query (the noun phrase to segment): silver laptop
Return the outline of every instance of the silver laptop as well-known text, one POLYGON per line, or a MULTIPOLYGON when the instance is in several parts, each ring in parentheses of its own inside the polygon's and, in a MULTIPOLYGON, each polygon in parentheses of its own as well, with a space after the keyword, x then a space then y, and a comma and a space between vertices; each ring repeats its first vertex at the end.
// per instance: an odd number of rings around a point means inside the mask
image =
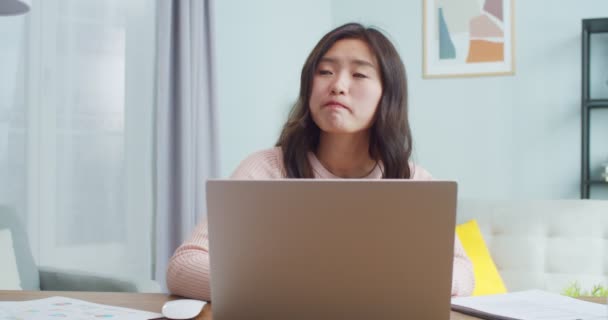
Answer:
POLYGON ((448 181, 368 180, 309 180, 296 179, 263 181, 210 180, 207 184, 207 199, 210 245, 211 298, 214 320, 252 319, 256 320, 315 319, 449 319, 457 192, 457 183, 448 181))

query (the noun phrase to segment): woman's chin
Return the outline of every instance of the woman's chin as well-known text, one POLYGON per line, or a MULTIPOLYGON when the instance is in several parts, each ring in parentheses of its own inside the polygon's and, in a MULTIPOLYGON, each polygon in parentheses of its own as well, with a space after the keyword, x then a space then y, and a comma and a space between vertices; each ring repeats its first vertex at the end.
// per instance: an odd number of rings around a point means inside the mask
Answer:
POLYGON ((326 134, 340 135, 353 134, 358 132, 360 130, 354 130, 351 128, 340 126, 328 126, 320 129, 326 134))
POLYGON ((360 128, 356 125, 347 121, 343 121, 346 119, 339 118, 334 118, 326 119, 320 123, 319 127, 324 133, 331 134, 352 134, 361 132, 366 130, 366 128, 360 128))

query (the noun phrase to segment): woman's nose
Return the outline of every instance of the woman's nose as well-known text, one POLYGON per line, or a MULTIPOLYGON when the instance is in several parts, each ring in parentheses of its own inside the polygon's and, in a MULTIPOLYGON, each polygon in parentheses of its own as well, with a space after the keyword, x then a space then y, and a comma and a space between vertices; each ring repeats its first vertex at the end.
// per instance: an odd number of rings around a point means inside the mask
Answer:
POLYGON ((344 76, 340 75, 335 78, 335 80, 332 84, 331 91, 332 94, 344 94, 346 93, 346 89, 348 85, 347 83, 348 81, 344 76))

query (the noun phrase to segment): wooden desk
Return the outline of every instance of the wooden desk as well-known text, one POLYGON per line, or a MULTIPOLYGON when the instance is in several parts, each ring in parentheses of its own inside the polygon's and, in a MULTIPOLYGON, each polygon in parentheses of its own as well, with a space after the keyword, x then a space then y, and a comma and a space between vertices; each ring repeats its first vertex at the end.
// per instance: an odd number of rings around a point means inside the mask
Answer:
MULTIPOLYGON (((88 301, 95 303, 111 305, 136 309, 153 312, 160 313, 163 304, 167 301, 177 299, 178 297, 163 294, 141 293, 119 293, 97 292, 79 292, 57 291, 10 291, 0 290, 0 301, 20 301, 47 298, 53 296, 61 296, 88 301)), ((211 304, 207 304, 199 316, 195 320, 212 320, 211 308, 211 304)), ((473 320, 478 318, 451 311, 450 320, 473 320)), ((590 297, 588 298, 582 298, 582 300, 598 303, 606 304, 606 298, 598 298, 590 297)))

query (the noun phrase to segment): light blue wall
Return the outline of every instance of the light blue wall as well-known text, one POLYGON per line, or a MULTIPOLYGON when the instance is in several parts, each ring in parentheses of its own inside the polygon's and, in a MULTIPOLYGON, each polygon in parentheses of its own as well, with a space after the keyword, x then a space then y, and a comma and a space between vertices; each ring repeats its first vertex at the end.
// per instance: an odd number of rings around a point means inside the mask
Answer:
MULTIPOLYGON (((337 0, 302 4, 264 1, 264 6, 248 4, 246 10, 233 10, 235 5, 248 2, 232 0, 220 4, 217 13, 219 45, 217 49, 223 56, 219 62, 219 102, 222 175, 227 177, 242 158, 252 151, 272 146, 286 115, 285 109, 297 95, 299 71, 306 55, 320 36, 334 27, 352 21, 378 26, 386 32, 398 48, 407 67, 410 92, 410 116, 415 145, 414 160, 429 170, 437 178, 458 180, 461 197, 498 199, 505 198, 578 198, 580 173, 580 110, 581 18, 608 17, 608 1, 598 0, 553 2, 548 0, 516 1, 515 24, 516 76, 422 80, 422 1, 376 0, 337 0), (239 39, 237 30, 245 24, 250 28, 239 39), (260 38, 258 43, 242 39, 256 33, 260 38), (254 77, 260 70, 267 70, 260 77, 254 77), (257 63, 246 61, 253 56, 257 63)), ((594 114, 593 127, 593 164, 597 171, 600 162, 608 159, 608 110, 594 114)), ((608 78, 608 68, 600 63, 597 77, 608 78)), ((593 89, 607 94, 608 85, 593 89)))
POLYGON ((217 61, 217 95, 220 161, 220 172, 223 177, 229 176, 243 158, 255 151, 271 147, 276 143, 281 127, 287 118, 288 112, 298 96, 300 71, 305 59, 316 43, 331 26, 330 3, 322 0, 298 1, 266 0, 255 1, 233 0, 215 1, 215 26, 216 36, 215 53, 217 61))

